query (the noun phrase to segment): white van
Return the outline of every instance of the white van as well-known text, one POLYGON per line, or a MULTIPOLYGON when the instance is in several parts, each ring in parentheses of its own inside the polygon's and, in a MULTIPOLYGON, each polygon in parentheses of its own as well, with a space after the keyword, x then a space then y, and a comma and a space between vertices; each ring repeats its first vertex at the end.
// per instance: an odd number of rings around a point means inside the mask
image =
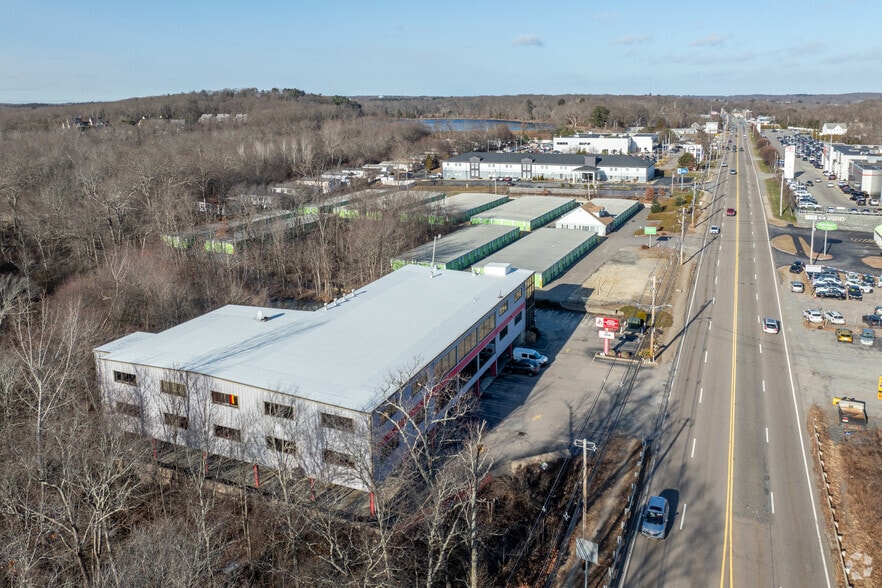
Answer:
POLYGON ((514 348, 512 354, 512 359, 524 360, 524 359, 536 361, 539 365, 544 367, 548 363, 548 358, 535 350, 527 348, 514 348))

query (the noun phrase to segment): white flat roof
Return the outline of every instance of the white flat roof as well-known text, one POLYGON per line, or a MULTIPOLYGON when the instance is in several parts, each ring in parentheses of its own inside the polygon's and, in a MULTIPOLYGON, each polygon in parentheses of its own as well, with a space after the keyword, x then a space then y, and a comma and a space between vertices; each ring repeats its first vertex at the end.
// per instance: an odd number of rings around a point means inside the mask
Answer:
POLYGON ((193 372, 359 411, 371 411, 390 388, 397 389, 396 373, 411 374, 431 361, 497 305, 500 294, 507 295, 530 277, 529 270, 517 270, 504 276, 484 275, 448 270, 431 271, 422 266, 406 266, 363 287, 339 305, 312 312, 228 305, 157 334, 136 333, 96 348, 99 359, 193 372), (260 321, 256 318, 259 310, 268 320, 260 321))
POLYGON ((515 221, 532 221, 569 203, 574 201, 574 198, 547 196, 523 196, 472 217, 482 219, 503 219, 515 221))

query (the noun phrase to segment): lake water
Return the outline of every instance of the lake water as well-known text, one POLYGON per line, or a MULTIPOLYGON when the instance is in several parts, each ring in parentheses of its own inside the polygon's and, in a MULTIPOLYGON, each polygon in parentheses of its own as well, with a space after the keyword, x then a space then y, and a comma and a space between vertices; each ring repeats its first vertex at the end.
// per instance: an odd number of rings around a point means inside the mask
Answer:
POLYGON ((548 131, 557 128, 553 123, 544 123, 504 120, 482 119, 417 119, 420 123, 430 127, 432 131, 465 131, 486 130, 491 129, 499 125, 506 125, 513 133, 541 131, 548 131))

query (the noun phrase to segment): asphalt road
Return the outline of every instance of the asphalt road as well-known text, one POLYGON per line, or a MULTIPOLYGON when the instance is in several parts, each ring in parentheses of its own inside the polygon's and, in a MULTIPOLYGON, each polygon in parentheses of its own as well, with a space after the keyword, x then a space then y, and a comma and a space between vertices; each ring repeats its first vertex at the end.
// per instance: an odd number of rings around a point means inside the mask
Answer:
POLYGON ((621 586, 831 586, 832 573, 818 499, 814 494, 807 441, 802 430, 803 414, 797 397, 785 329, 779 334, 763 334, 760 318, 794 319, 782 315, 760 184, 742 130, 731 137, 733 146, 745 146, 745 152, 729 152, 726 157, 738 174, 721 176, 711 206, 712 223, 722 227, 719 235, 706 234, 695 275, 687 315, 690 319, 674 367, 666 420, 657 442, 648 494, 667 496, 672 512, 665 541, 635 536, 621 586), (721 215, 727 206, 738 209, 735 218, 721 215))

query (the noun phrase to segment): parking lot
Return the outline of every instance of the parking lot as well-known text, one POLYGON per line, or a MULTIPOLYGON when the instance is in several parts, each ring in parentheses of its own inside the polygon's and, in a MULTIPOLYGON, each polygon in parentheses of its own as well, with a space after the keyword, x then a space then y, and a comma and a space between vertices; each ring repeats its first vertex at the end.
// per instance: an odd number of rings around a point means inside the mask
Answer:
MULTIPOLYGON (((872 293, 863 293, 860 300, 815 297, 805 273, 792 274, 786 266, 779 270, 779 291, 784 315, 781 319, 795 366, 799 390, 806 403, 817 403, 831 419, 835 420, 836 414, 831 398, 848 396, 868 402, 868 410, 877 404, 878 381, 882 374, 882 345, 879 340, 882 330, 875 328, 876 340, 873 346, 859 344, 860 331, 868 326, 861 321, 862 315, 872 315, 876 306, 882 305, 882 292, 874 286, 872 293), (818 309, 822 315, 829 310, 842 315, 845 324, 832 324, 828 319, 821 323, 811 323, 803 318, 804 309, 818 309), (854 332, 853 343, 837 342, 836 329, 846 328, 854 332), (805 283, 805 292, 791 292, 791 283, 794 279, 805 283)), ((882 413, 876 410, 875 418, 879 418, 882 413)))

